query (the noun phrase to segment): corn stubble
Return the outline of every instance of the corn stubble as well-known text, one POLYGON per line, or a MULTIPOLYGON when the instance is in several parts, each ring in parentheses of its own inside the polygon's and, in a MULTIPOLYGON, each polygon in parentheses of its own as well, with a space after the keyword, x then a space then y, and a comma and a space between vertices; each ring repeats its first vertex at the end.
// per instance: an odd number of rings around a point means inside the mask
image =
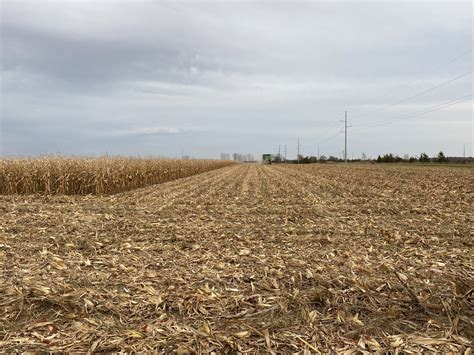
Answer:
POLYGON ((0 194, 32 194, 36 193, 49 194, 82 195, 92 194, 97 195, 110 195, 134 189, 187 177, 233 164, 229 161, 205 160, 175 160, 169 159, 110 157, 90 158, 76 158, 47 157, 36 159, 31 158, 19 159, 0 159, 0 194))
POLYGON ((472 228, 473 176, 467 169, 311 165, 265 166, 238 164, 188 178, 108 196, 24 195, 0 195, 0 350, 11 352, 41 351, 50 352, 81 352, 244 353, 304 354, 317 353, 364 354, 375 353, 472 353, 474 333, 474 277, 472 228))

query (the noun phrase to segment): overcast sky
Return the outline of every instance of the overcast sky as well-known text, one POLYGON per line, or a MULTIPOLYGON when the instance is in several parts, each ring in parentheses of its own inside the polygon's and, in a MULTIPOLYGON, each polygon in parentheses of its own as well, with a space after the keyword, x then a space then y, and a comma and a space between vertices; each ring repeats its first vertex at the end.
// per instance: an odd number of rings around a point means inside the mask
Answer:
POLYGON ((349 124, 348 153, 357 157, 363 152, 370 156, 387 152, 402 154, 436 153, 442 149, 447 155, 462 155, 464 143, 468 154, 472 154, 473 127, 472 99, 418 116, 385 124, 392 119, 472 96, 473 73, 406 101, 408 97, 430 89, 473 70, 473 17, 471 1, 416 2, 408 1, 385 2, 221 1, 24 1, 2 0, 1 5, 1 154, 5 156, 54 154, 95 155, 105 154, 181 156, 181 152, 196 157, 218 157, 220 152, 259 153, 278 152, 278 145, 287 145, 288 157, 295 156, 299 136, 303 155, 316 154, 319 142, 320 154, 340 155, 344 148, 344 135, 325 140, 341 131, 344 111, 348 111, 349 124))

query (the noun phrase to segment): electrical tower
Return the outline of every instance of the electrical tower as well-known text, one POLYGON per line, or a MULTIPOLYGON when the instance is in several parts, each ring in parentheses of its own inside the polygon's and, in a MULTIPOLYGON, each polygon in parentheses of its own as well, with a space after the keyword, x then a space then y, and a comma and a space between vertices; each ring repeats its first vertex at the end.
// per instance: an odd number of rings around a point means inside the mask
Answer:
POLYGON ((298 136, 297 151, 297 162, 299 165, 300 161, 300 140, 298 136))

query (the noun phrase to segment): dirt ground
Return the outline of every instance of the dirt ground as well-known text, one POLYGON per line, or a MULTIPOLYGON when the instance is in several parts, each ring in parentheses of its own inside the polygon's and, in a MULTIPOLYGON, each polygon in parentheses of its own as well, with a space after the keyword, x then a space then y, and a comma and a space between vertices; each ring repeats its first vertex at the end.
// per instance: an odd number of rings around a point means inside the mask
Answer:
POLYGON ((329 352, 390 350, 433 350, 469 352, 474 336, 474 279, 472 223, 474 184, 472 169, 324 165, 288 166, 235 165, 188 178, 108 197, 84 196, 0 196, 0 351, 132 351, 153 350, 185 352, 329 352))

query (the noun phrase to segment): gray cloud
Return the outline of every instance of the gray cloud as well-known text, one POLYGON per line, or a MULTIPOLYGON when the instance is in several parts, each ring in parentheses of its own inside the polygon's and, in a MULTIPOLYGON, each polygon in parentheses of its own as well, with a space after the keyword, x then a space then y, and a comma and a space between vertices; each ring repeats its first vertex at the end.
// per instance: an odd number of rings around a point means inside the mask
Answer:
POLYGON ((159 136, 176 135, 187 131, 179 128, 167 127, 135 127, 137 128, 132 128, 120 130, 115 130, 106 132, 113 136, 159 136))
MULTIPOLYGON (((307 2, 287 3, 249 2, 113 2, 104 0, 98 4, 91 1, 3 2, 1 23, 2 71, 1 147, 3 155, 40 154, 57 151, 69 154, 101 153, 178 155, 183 146, 189 155, 217 157, 220 151, 260 153, 277 149, 278 144, 291 146, 290 155, 295 153, 296 137, 301 136, 305 154, 315 154, 317 142, 338 132, 337 122, 347 109, 350 118, 414 94, 472 69, 472 52, 455 61, 443 64, 472 48, 472 6, 470 2, 307 2)), ((444 149, 447 154, 460 154, 462 145, 472 141, 472 104, 468 102, 397 124, 359 131, 350 136, 351 152, 374 154, 388 150, 401 154, 444 149)), ((395 117, 472 93, 472 75, 413 100, 352 122, 374 122, 395 117)), ((322 152, 336 154, 343 148, 339 138, 323 143, 322 152)))

